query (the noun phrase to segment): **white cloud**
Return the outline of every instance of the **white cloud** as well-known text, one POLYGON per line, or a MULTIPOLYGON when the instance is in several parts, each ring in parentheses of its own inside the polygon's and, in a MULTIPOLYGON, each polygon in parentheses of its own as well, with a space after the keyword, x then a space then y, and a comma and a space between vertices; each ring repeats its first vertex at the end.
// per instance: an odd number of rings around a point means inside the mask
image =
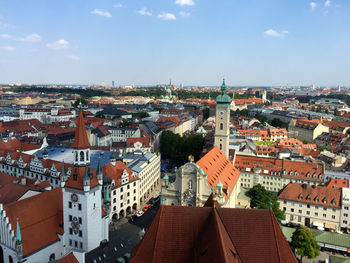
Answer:
POLYGON ((174 14, 170 13, 163 13, 161 15, 160 13, 157 17, 160 19, 165 20, 176 20, 176 18, 174 14))
POLYGON ((147 16, 151 16, 152 14, 152 12, 146 10, 148 9, 145 7, 141 9, 136 11, 136 13, 140 14, 138 15, 147 16))
POLYGON ((13 51, 16 49, 12 46, 0 46, 0 50, 5 51, 13 51))
POLYGON ((310 2, 309 5, 310 5, 312 10, 314 10, 316 8, 317 4, 314 2, 310 2))
POLYGON ((190 13, 189 12, 181 11, 179 13, 180 16, 186 17, 190 16, 190 13))
POLYGON ((78 61, 80 60, 80 57, 73 55, 68 55, 65 57, 71 60, 78 61))
POLYGON ((331 4, 331 0, 326 0, 324 4, 325 7, 329 7, 331 4))
POLYGON ((41 40, 42 40, 40 35, 36 34, 31 34, 29 35, 28 35, 22 38, 18 38, 15 40, 26 42, 41 42, 41 40))
POLYGON ((146 10, 148 9, 145 7, 137 11, 137 13, 143 16, 152 16, 152 13, 146 10))
POLYGON ((89 13, 101 16, 108 18, 111 18, 112 16, 107 10, 95 9, 93 10, 89 13))
POLYGON ((120 4, 116 4, 112 6, 115 8, 123 8, 124 6, 123 5, 119 3, 120 4))
POLYGON ((289 32, 285 30, 280 32, 277 31, 273 29, 269 29, 269 30, 264 31, 264 34, 268 36, 278 37, 282 37, 288 34, 289 32))
POLYGON ((68 47, 69 43, 69 42, 65 40, 61 39, 63 40, 59 40, 51 43, 46 44, 47 47, 53 49, 58 50, 63 49, 67 49, 69 46, 68 47))
POLYGON ((7 34, 0 34, 0 38, 6 39, 10 39, 13 37, 11 35, 7 34))
POLYGON ((177 0, 174 2, 178 5, 185 6, 183 5, 193 6, 195 4, 193 0, 177 0))

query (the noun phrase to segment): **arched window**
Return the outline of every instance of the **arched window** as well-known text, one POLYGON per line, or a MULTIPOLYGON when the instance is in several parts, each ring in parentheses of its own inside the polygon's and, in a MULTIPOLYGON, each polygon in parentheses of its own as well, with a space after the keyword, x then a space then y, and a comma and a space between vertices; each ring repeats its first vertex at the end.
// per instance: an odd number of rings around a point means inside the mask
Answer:
POLYGON ((223 130, 223 123, 220 123, 220 130, 223 130))
POLYGON ((78 162, 78 152, 75 152, 75 161, 78 162))
POLYGON ((13 259, 12 256, 9 255, 9 263, 13 263, 13 259))
POLYGON ((53 262, 55 259, 55 254, 53 254, 55 253, 51 254, 49 258, 49 262, 53 262))
POLYGON ((82 150, 80 153, 80 161, 83 162, 84 160, 84 153, 82 150))
POLYGON ((220 150, 222 150, 222 144, 220 144, 220 150))
POLYGON ((189 180, 188 185, 189 190, 192 190, 193 186, 193 184, 192 180, 189 180))
POLYGON ((89 152, 87 150, 86 155, 86 159, 88 162, 89 158, 89 152))

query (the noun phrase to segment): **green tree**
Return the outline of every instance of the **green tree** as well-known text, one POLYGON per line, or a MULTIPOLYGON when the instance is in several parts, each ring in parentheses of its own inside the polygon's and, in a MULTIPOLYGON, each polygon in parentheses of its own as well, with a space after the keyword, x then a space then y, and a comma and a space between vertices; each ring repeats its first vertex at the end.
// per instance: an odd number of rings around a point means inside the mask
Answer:
POLYGON ((95 117, 100 118, 106 119, 104 118, 106 118, 105 115, 99 112, 97 113, 96 113, 95 117))
POLYGON ((269 192, 260 184, 259 184, 257 185, 256 185, 247 192, 248 197, 250 197, 250 204, 251 208, 264 209, 268 209, 272 208, 272 210, 278 222, 280 222, 285 219, 285 215, 284 211, 280 209, 279 204, 276 197, 269 192))
POLYGON ((208 108, 204 108, 202 111, 203 115, 203 121, 209 118, 210 112, 210 108, 206 107, 208 108))
POLYGON ((262 122, 262 124, 266 122, 267 122, 267 118, 263 115, 259 113, 255 115, 255 118, 259 120, 261 124, 262 122))
POLYGON ((302 261, 302 257, 306 256, 309 258, 313 258, 317 257, 320 253, 320 247, 317 243, 315 238, 311 230, 305 226, 301 226, 293 232, 291 245, 297 252, 301 259, 302 261))
POLYGON ((337 116, 339 116, 339 112, 337 107, 335 107, 334 111, 334 115, 337 116))
POLYGON ((141 119, 146 118, 150 116, 148 113, 149 112, 140 111, 142 112, 137 112, 132 114, 132 115, 134 118, 138 118, 141 119))
POLYGON ((317 112, 321 112, 322 110, 321 106, 318 106, 317 108, 317 112))
POLYGON ((81 102, 81 105, 87 105, 88 103, 88 101, 85 97, 81 96, 80 97, 80 98, 76 100, 73 104, 74 107, 78 107, 80 104, 81 102))
POLYGON ((175 134, 170 131, 164 131, 161 136, 160 141, 160 151, 164 159, 168 159, 171 165, 182 165, 187 162, 189 155, 193 155, 196 161, 200 156, 204 142, 204 138, 200 135, 186 135, 181 137, 177 134, 175 134))

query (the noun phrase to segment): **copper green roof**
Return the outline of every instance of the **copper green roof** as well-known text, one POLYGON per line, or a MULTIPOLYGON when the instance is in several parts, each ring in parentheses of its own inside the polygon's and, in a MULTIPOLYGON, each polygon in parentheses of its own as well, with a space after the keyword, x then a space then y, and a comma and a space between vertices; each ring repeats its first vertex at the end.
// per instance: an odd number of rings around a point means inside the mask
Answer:
POLYGON ((18 219, 17 217, 16 235, 16 242, 21 243, 22 241, 21 233, 18 219))
POLYGON ((225 83, 225 79, 224 79, 222 84, 221 87, 221 94, 217 96, 216 101, 219 104, 227 104, 231 103, 231 98, 226 94, 227 90, 225 83))

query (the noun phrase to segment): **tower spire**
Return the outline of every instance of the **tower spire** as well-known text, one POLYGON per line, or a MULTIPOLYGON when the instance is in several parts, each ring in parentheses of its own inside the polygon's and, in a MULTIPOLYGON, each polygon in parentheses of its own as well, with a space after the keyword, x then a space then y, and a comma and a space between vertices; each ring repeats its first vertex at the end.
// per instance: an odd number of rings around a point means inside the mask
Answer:
POLYGON ((90 147, 90 145, 87 134, 84 120, 83 113, 80 111, 78 115, 77 126, 76 128, 74 142, 72 147, 75 149, 85 149, 90 147))
POLYGON ((22 239, 19 223, 19 219, 17 218, 16 234, 16 243, 22 243, 22 239))

